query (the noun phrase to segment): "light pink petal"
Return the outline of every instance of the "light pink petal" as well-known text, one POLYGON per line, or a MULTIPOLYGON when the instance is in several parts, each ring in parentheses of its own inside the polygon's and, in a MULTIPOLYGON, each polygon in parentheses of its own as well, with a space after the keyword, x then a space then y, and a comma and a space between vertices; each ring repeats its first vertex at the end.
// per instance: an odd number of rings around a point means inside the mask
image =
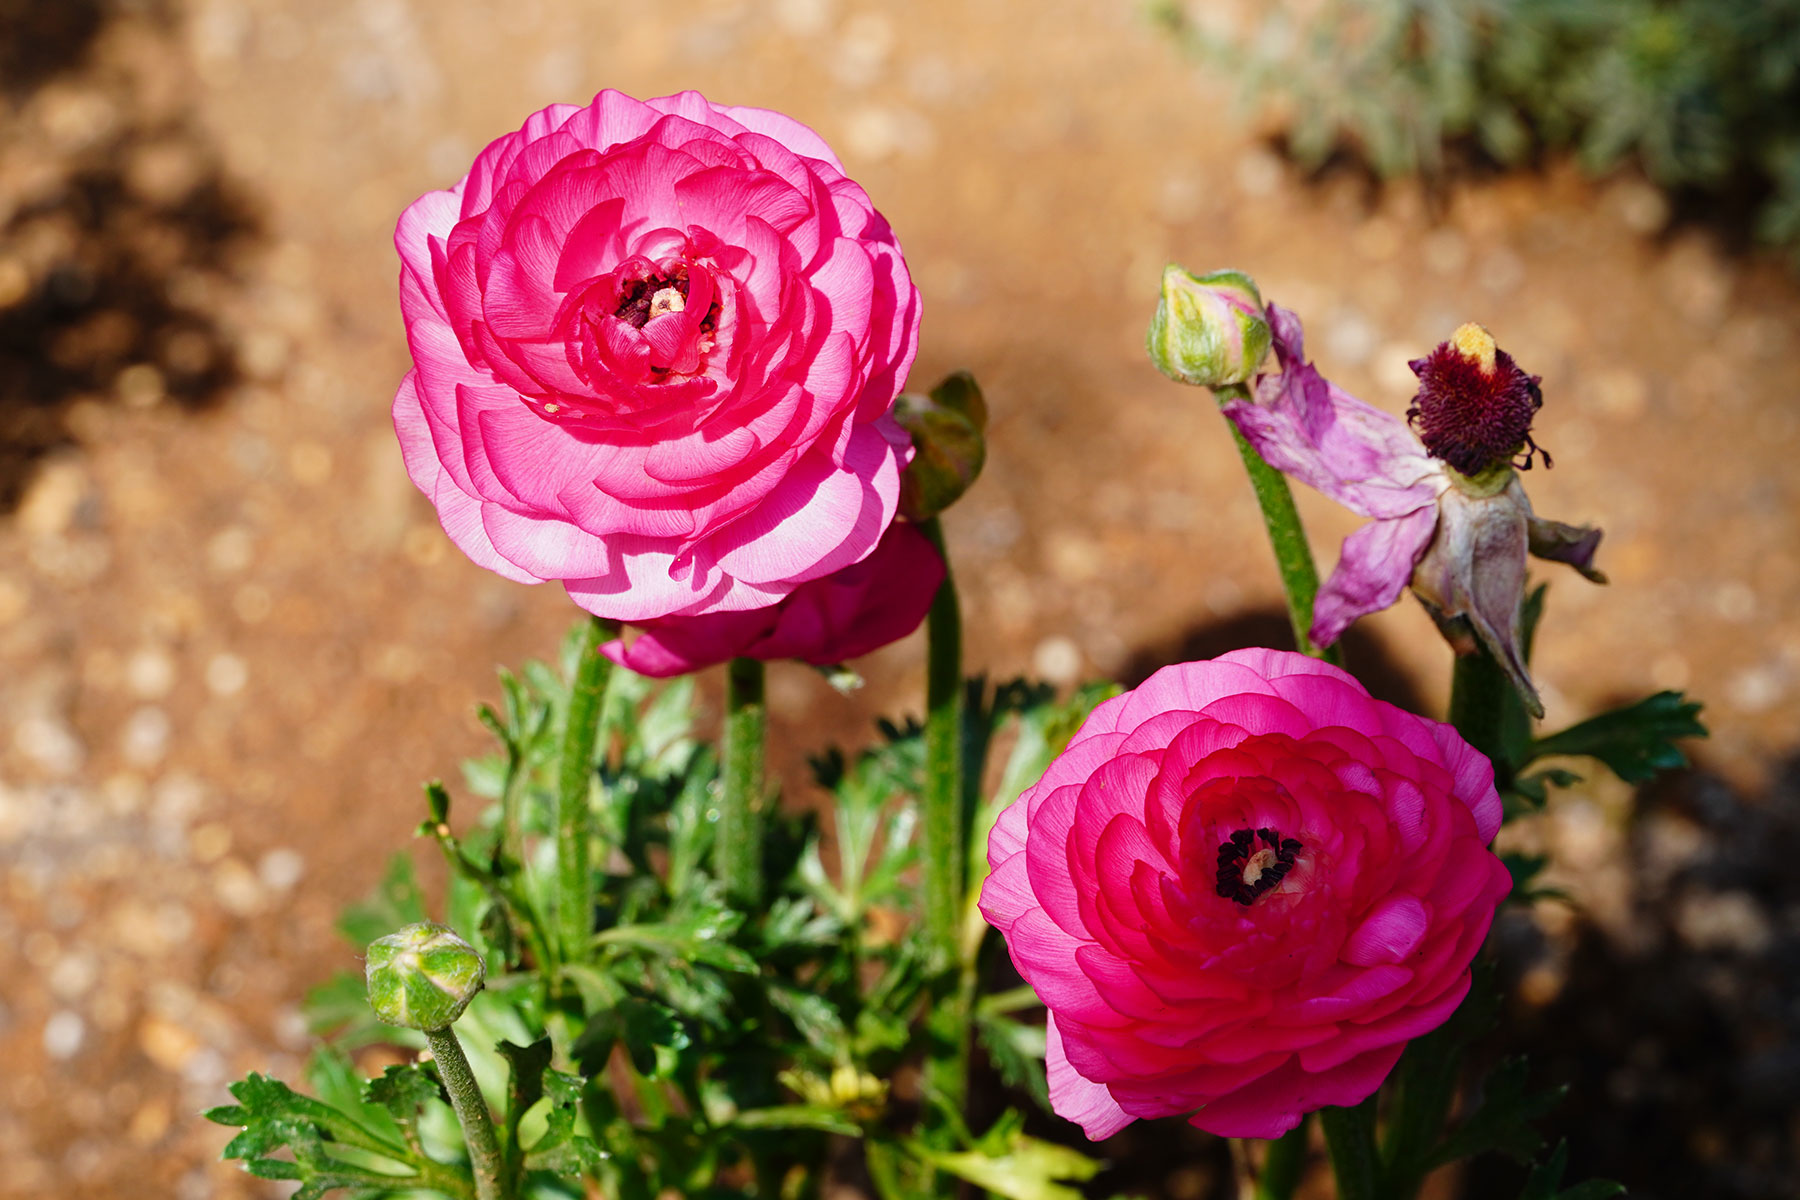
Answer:
POLYGON ((1404 591, 1438 524, 1438 509, 1428 505, 1402 517, 1374 521, 1350 534, 1342 544, 1338 564, 1316 597, 1311 637, 1317 645, 1331 646, 1357 618, 1390 607, 1404 591))
POLYGON ((481 517, 482 502, 462 491, 439 461, 416 386, 416 372, 409 372, 402 382, 393 404, 393 420, 409 476, 436 508, 440 521, 452 541, 474 562, 505 577, 521 583, 538 583, 544 580, 515 565, 498 554, 485 533, 481 517))
POLYGON ((1222 659, 1163 667, 1135 689, 1112 701, 1108 716, 1112 728, 1129 729, 1163 712, 1174 710, 1199 712, 1216 700, 1245 693, 1275 694, 1271 685, 1251 668, 1222 659))
POLYGON ((755 583, 797 582, 827 574, 868 555, 898 508, 899 466, 897 450, 875 429, 859 429, 852 439, 842 469, 834 469, 818 455, 808 456, 749 514, 715 540, 713 552, 720 567, 736 578, 755 583))
POLYGON ((721 109, 724 113, 743 126, 799 154, 825 162, 840 174, 844 171, 841 163, 825 141, 809 127, 782 114, 768 109, 734 106, 721 109))
POLYGON ((1101 1141, 1116 1134, 1135 1119, 1122 1110, 1105 1086, 1083 1077, 1069 1064, 1062 1036, 1053 1013, 1046 1016, 1046 1068, 1052 1109, 1060 1116, 1080 1125, 1090 1141, 1101 1141))

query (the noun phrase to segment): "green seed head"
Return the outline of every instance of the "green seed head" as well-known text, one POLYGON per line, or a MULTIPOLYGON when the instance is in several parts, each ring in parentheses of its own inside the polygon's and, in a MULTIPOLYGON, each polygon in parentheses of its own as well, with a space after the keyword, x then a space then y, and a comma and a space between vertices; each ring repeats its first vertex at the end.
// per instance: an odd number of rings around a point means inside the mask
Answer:
POLYGON ((450 929, 434 923, 417 923, 371 943, 366 954, 367 997, 378 1018, 387 1024, 425 1031, 447 1028, 458 1018, 484 983, 485 967, 479 952, 450 929))

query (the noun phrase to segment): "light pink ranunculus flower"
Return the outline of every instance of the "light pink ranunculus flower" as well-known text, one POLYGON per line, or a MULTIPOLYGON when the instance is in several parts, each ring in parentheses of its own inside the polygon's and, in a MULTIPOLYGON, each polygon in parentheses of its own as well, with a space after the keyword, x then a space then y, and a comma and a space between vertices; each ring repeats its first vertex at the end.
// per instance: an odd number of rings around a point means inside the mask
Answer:
POLYGON ((1100 1140, 1137 1118, 1182 1115, 1215 1135, 1274 1138, 1319 1106, 1357 1104, 1377 1089, 1409 1041, 1443 1023, 1470 987, 1470 967, 1511 878, 1487 845, 1502 821, 1491 765, 1451 729, 1374 699, 1346 672, 1299 654, 1251 648, 1164 669, 1136 689, 1099 705, 1042 779, 1002 813, 992 833, 981 910, 1006 938, 1014 963, 1048 1007, 1048 1075, 1053 1108, 1100 1140))
POLYGON ((432 500, 449 535, 475 562, 520 582, 560 580, 580 606, 621 621, 761 608, 870 554, 894 515, 909 442, 888 414, 916 351, 920 302, 892 231, 821 139, 802 124, 764 109, 718 107, 694 92, 642 102, 609 90, 585 107, 552 105, 488 146, 454 189, 427 193, 404 212, 397 227, 402 307, 414 364, 394 400, 394 419, 412 480, 432 500))
POLYGON ((693 672, 740 656, 763 660, 796 659, 818 666, 830 666, 865 655, 916 630, 926 614, 945 575, 944 561, 929 539, 912 523, 895 522, 870 557, 826 577, 807 582, 774 606, 760 610, 667 618, 646 622, 633 641, 615 640, 601 648, 610 659, 640 674, 662 678, 693 672))

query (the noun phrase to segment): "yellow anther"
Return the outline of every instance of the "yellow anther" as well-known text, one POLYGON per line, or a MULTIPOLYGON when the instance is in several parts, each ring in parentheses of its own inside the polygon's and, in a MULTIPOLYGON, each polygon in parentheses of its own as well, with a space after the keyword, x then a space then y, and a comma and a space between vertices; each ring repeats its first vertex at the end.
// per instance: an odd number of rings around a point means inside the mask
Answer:
POLYGON ((1453 333, 1452 342, 1459 353, 1465 358, 1476 362, 1485 375, 1495 372, 1497 346, 1494 338, 1485 327, 1474 323, 1464 323, 1453 333))

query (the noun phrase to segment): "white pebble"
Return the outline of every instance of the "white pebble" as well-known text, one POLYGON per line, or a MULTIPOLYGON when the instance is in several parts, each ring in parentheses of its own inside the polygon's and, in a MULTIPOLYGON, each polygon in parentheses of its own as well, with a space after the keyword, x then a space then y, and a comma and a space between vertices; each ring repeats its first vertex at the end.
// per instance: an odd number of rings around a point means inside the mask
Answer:
POLYGON ((160 700, 172 690, 176 677, 176 664, 172 656, 160 646, 147 646, 135 651, 127 663, 126 676, 129 689, 141 700, 160 700))
POLYGON ((283 847, 271 850, 262 856, 258 865, 258 875, 265 887, 273 891, 284 892, 295 886, 305 874, 305 860, 299 852, 290 848, 283 847))
POLYGON ((85 1038, 85 1022, 77 1013, 67 1010, 59 1010, 46 1021, 42 1036, 44 1051, 51 1059, 66 1060, 78 1052, 85 1038))
POLYGON ((69 776, 79 770, 85 758, 84 748, 73 730, 65 723, 49 716, 38 715, 27 718, 19 723, 14 732, 14 744, 22 754, 52 776, 69 776))
POLYGON ((206 545, 206 557, 209 565, 214 571, 225 574, 238 572, 249 566, 253 555, 253 544, 251 532, 242 526, 231 526, 215 534, 206 545))
POLYGON ((208 688, 215 696, 228 697, 241 692, 248 682, 248 666, 242 658, 232 653, 219 653, 210 658, 205 671, 205 681, 208 688))
POLYGON ((89 991, 97 980, 99 972, 98 962, 93 955, 81 952, 72 952, 63 955, 50 970, 48 980, 49 989, 58 997, 66 1001, 72 1001, 89 991))
POLYGON ((146 706, 136 710, 126 722, 121 735, 121 750, 126 760, 134 765, 148 767, 159 763, 166 755, 172 731, 172 721, 161 708, 146 706))
POLYGON ((1060 635, 1047 638, 1038 644, 1033 653, 1033 671, 1052 684, 1068 685, 1078 681, 1082 668, 1082 655, 1080 649, 1071 639, 1060 635))

